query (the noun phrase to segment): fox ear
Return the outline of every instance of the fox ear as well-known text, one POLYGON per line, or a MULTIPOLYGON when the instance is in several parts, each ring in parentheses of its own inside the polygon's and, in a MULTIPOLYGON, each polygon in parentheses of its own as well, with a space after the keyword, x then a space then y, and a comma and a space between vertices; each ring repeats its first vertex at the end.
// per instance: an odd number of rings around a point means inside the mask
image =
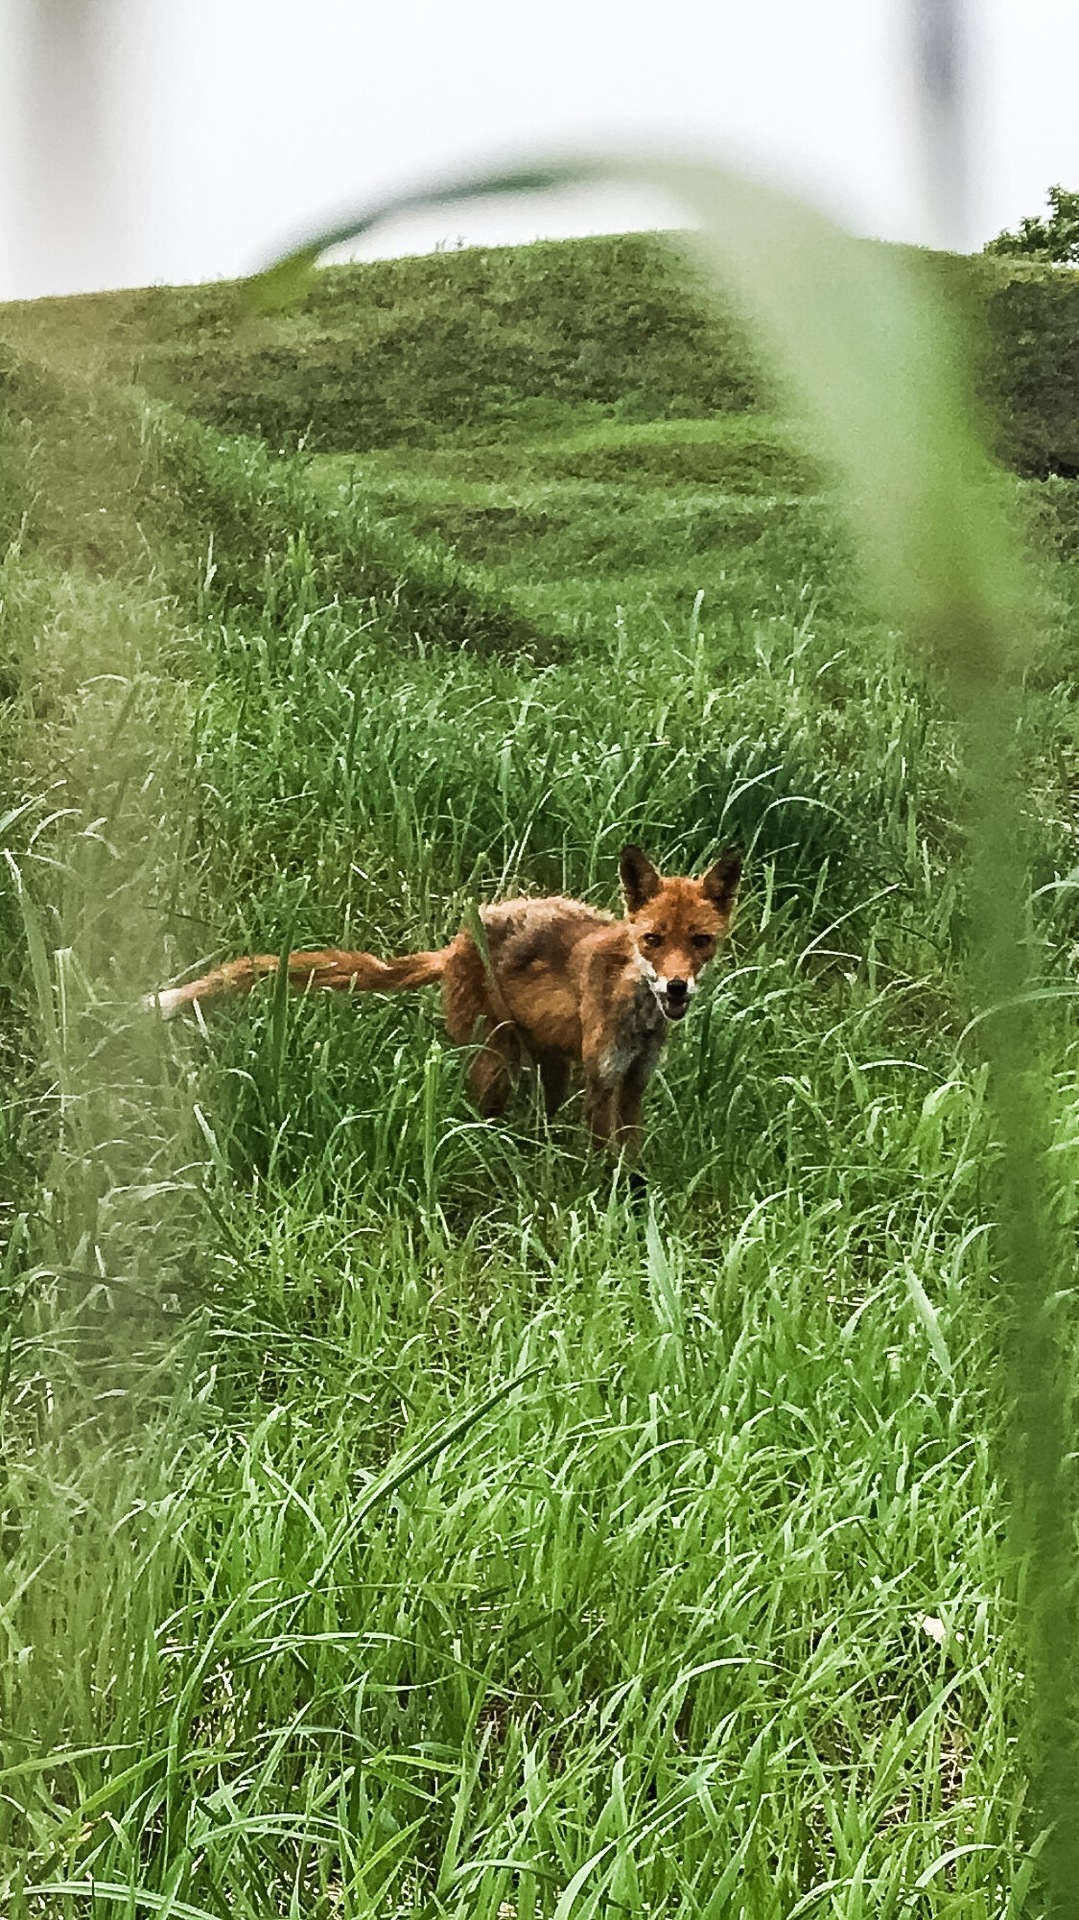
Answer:
POLYGON ((722 913, 729 913, 735 902, 742 870, 742 856, 735 848, 728 848, 701 878, 698 884, 703 895, 722 913))
POLYGON ((648 857, 640 847, 632 844, 623 847, 620 857, 620 874, 627 910, 632 915, 647 903, 659 890, 662 884, 660 875, 648 857))

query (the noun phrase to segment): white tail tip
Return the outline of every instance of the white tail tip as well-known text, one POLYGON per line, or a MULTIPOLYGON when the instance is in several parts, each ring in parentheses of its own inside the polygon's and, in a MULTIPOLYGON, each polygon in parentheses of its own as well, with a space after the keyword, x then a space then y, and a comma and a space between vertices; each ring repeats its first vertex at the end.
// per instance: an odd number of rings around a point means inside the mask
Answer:
POLYGON ((163 1020, 171 1019, 180 1009, 184 1003, 184 990, 180 988, 173 988, 147 994, 142 999, 142 1007, 148 1011, 156 1011, 163 1020))

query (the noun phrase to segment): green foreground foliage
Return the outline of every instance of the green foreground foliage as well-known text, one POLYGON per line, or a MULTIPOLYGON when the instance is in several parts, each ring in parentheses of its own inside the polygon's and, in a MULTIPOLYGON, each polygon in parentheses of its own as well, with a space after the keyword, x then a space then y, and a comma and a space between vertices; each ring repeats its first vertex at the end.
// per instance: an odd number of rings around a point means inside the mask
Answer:
MULTIPOLYGON (((412 394, 401 427, 285 458, 118 386, 52 338, 50 369, 25 356, 28 314, 12 315, 3 393, 0 907, 0 1045, 11 1095, 0 1118, 0 1257, 5 1311, 0 1873, 11 1918, 147 1913, 228 1920, 649 1915, 1033 1916, 1039 1910, 1015 1750, 1021 1704, 989 1441, 998 1420, 984 1090, 963 1001, 965 904, 953 738, 917 667, 866 613, 818 463, 762 387, 699 395, 664 330, 678 303, 641 322, 675 406, 622 405, 622 361, 600 399, 558 382, 476 423, 412 394), (732 838, 750 857, 734 951, 669 1053, 650 1100, 649 1204, 635 1212, 619 1175, 586 1156, 575 1105, 549 1129, 527 1101, 497 1129, 471 1114, 430 998, 290 1004, 273 992, 164 1033, 136 1003, 171 971, 232 951, 342 942, 395 953, 448 935, 472 901, 521 886, 613 901, 618 846, 635 837, 671 868, 698 867, 732 838)), ((1037 544, 1053 639, 1027 685, 1032 927, 1052 991, 1064 986, 1075 940, 1074 494, 1061 477, 1015 490, 1037 544)), ((1072 1162, 1079 1140, 1075 1017, 1061 996, 1055 1150, 1072 1162)), ((507 283, 557 284, 558 249, 532 249, 500 268, 507 283)), ((308 419, 320 396, 296 344, 279 380, 308 419)), ((186 349, 211 383, 231 350, 223 326, 186 349)), ((422 268, 467 321, 455 278, 483 271, 453 257, 422 268)), ((573 311, 577 251, 549 303, 573 311)), ((628 300, 625 260, 612 253, 611 309, 628 300)), ((321 289, 349 330, 345 275, 321 289)))

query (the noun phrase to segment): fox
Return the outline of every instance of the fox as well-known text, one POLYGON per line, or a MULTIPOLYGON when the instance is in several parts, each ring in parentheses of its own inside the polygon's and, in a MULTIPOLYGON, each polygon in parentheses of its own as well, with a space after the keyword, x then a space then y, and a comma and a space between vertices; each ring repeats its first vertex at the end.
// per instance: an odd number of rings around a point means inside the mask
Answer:
MULTIPOLYGON (((468 1070, 472 1097, 483 1118, 502 1115, 521 1067, 536 1069, 547 1115, 555 1114, 566 1098, 576 1068, 583 1075, 585 1116, 594 1146, 636 1159, 641 1146, 643 1098, 672 1025, 685 1019, 704 970, 729 934, 742 872, 741 854, 729 847, 700 878, 663 877, 641 847, 631 843, 620 850, 619 869, 625 912, 622 918, 570 897, 519 897, 480 907, 475 932, 466 925, 445 947, 382 960, 367 952, 332 949, 293 952, 287 956, 288 981, 293 990, 397 993, 440 983, 446 1032, 456 1046, 477 1042, 468 1070)), ((280 957, 266 954, 239 957, 192 981, 147 995, 145 1003, 167 1020, 193 1004, 247 992, 280 969, 280 957)))

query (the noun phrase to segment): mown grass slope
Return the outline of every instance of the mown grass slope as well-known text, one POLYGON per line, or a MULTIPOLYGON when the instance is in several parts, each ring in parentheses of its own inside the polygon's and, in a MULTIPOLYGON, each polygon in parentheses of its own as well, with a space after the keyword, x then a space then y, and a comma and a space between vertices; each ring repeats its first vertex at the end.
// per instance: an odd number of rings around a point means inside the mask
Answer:
MULTIPOLYGON (((84 340, 34 363, 27 312, 12 316, 3 423, 4 842, 2 1028, 13 1093, 4 1110, 5 1492, 2 1875, 12 1918, 132 1911, 210 1917, 700 1915, 1016 1915, 1038 1911, 1014 1750, 1020 1712, 994 1463, 993 1282, 982 1071, 966 1022, 964 890, 954 743, 930 684, 866 608, 812 448, 772 403, 705 405, 673 347, 665 379, 688 398, 682 421, 558 386, 419 436, 421 386, 394 445, 281 457, 110 382, 84 340), (141 991, 218 953, 335 942, 398 952, 448 935, 471 901, 522 886, 613 902, 618 845, 639 838, 669 867, 698 867, 731 838, 749 855, 734 951, 669 1051, 650 1100, 647 1208, 630 1209, 620 1174, 586 1154, 576 1102, 549 1128, 524 1098, 507 1126, 477 1121, 430 999, 290 1004, 272 992, 163 1032, 136 1004, 141 991)), ((1037 533, 1050 644, 1029 675, 1027 818, 1047 979, 1060 983, 1075 933, 1073 493, 1061 479, 1016 497, 1037 533)), ((388 292, 421 282, 492 343, 498 315, 463 298, 481 268, 454 258, 386 273, 388 292)), ((499 268, 574 313, 576 251, 543 248, 499 268)), ((1079 1138, 1073 1015, 1061 1000, 1056 1150, 1070 1161, 1079 1138)), ((225 323, 184 343, 193 384, 237 365, 225 323)), ((319 284, 342 336, 375 323, 343 300, 365 275, 319 284)), ((290 380, 298 416, 320 384, 298 323, 290 380)), ((659 383, 677 301, 643 329, 659 383)))
MULTIPOLYGON (((301 303, 282 316, 253 318, 237 285, 150 289, 13 304, 5 309, 5 333, 34 355, 131 381, 210 424, 262 437, 273 447, 342 452, 579 432, 588 425, 710 418, 774 406, 775 385, 734 311, 707 294, 690 252, 651 235, 634 234, 510 249, 479 249, 322 271, 301 303)), ((1007 258, 912 254, 910 266, 941 281, 984 331, 978 373, 998 451, 1006 463, 1027 475, 1079 474, 1079 281, 1073 271, 1007 258)))

